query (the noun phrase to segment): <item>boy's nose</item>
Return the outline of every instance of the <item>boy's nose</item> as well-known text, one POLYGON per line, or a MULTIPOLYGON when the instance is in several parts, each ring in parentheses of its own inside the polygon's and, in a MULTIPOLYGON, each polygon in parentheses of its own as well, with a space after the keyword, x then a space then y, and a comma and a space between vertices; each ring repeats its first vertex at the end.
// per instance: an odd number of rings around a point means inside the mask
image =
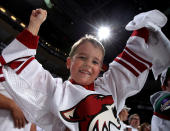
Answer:
POLYGON ((90 67, 92 64, 90 60, 88 60, 84 62, 84 65, 90 67))

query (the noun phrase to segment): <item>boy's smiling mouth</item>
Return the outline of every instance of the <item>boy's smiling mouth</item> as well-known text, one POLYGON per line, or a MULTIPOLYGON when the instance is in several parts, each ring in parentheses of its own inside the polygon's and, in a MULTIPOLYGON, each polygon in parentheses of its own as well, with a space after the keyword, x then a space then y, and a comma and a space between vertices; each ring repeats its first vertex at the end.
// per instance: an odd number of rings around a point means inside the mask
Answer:
POLYGON ((79 72, 85 74, 90 75, 92 74, 88 71, 83 70, 79 70, 79 72))

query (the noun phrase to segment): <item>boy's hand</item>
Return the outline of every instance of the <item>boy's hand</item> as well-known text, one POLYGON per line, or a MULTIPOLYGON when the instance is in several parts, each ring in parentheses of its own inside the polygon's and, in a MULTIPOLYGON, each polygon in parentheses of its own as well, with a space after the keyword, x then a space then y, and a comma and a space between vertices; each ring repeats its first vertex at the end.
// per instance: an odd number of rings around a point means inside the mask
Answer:
POLYGON ((47 16, 47 11, 42 9, 35 9, 37 10, 33 10, 31 15, 30 18, 30 23, 37 24, 41 25, 45 20, 47 16))
POLYGON ((37 10, 33 10, 31 16, 30 17, 30 21, 27 29, 34 35, 37 35, 40 27, 42 23, 46 20, 47 15, 47 11, 42 9, 35 9, 37 10))
POLYGON ((18 106, 14 103, 11 110, 11 115, 12 115, 15 127, 16 128, 24 128, 25 126, 28 122, 25 117, 23 113, 18 106))

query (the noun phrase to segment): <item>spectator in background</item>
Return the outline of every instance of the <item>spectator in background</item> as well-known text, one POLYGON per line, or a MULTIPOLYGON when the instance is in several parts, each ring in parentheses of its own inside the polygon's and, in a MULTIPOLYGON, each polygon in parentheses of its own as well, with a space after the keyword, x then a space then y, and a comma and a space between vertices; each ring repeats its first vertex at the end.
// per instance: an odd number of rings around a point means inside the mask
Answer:
POLYGON ((139 131, 140 122, 140 118, 138 114, 132 114, 131 116, 130 114, 129 121, 130 126, 132 129, 132 131, 139 131))
POLYGON ((121 131, 125 131, 123 130, 127 129, 127 125, 123 122, 129 119, 128 118, 129 113, 127 112, 129 112, 131 108, 130 108, 125 105, 124 107, 119 114, 120 121, 121 125, 121 131))
POLYGON ((153 117, 152 118, 151 125, 151 129, 154 131, 170 131, 170 68, 169 68, 163 72, 161 76, 161 81, 162 87, 161 85, 162 91, 157 92, 151 96, 150 100, 152 105, 153 105, 154 113, 153 117))
POLYGON ((141 125, 139 129, 139 131, 151 131, 151 127, 149 123, 145 122, 142 124, 141 125))

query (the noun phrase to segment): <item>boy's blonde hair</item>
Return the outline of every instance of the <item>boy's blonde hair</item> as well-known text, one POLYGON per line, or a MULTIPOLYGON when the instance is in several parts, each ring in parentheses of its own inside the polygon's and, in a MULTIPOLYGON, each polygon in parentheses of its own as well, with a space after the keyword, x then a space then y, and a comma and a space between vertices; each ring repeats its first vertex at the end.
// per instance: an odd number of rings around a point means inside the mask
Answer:
POLYGON ((70 54, 69 52, 69 57, 73 58, 72 57, 76 54, 75 53, 79 46, 85 43, 85 42, 89 42, 96 47, 100 48, 103 54, 103 57, 104 59, 105 51, 104 47, 101 42, 97 40, 98 39, 91 35, 85 35, 85 36, 81 38, 75 43, 74 44, 71 49, 70 54))

